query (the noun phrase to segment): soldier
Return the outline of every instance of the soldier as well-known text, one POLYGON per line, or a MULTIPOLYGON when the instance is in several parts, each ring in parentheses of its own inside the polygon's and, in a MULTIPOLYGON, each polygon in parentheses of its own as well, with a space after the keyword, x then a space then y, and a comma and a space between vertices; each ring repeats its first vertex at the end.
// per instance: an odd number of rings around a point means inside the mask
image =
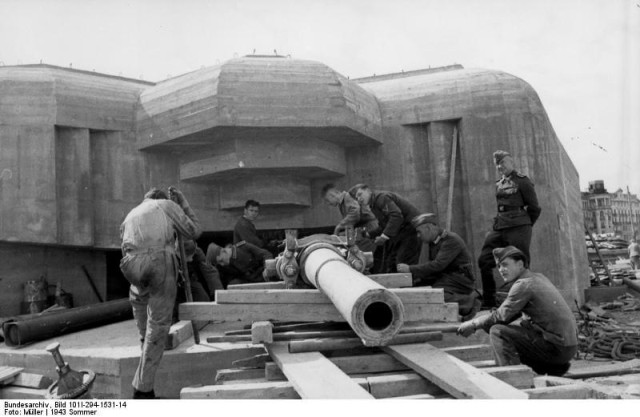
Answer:
POLYGON ((381 232, 373 242, 378 246, 384 246, 384 255, 382 261, 381 273, 396 272, 396 264, 401 263, 412 265, 418 262, 420 247, 415 229, 411 224, 411 220, 420 214, 417 208, 407 200, 393 192, 372 190, 365 184, 357 184, 350 189, 349 193, 356 198, 361 206, 368 207, 377 219, 381 232))
POLYGON ((251 199, 246 201, 243 216, 239 218, 235 225, 233 235, 233 243, 236 244, 242 241, 250 243, 260 248, 264 248, 264 244, 263 240, 259 238, 256 228, 253 222, 255 221, 259 214, 260 202, 251 199))
POLYGON ((273 259, 273 255, 269 251, 260 248, 250 243, 242 241, 234 245, 228 245, 223 248, 212 242, 208 247, 206 257, 207 261, 214 266, 217 266, 224 280, 225 287, 231 284, 240 284, 263 281, 264 261, 267 259, 273 259))
POLYGON ((397 268, 398 272, 411 273, 413 278, 413 287, 428 286, 444 289, 445 302, 455 302, 459 304, 459 312, 464 321, 473 318, 480 307, 479 295, 475 289, 475 279, 473 273, 472 258, 462 238, 454 232, 439 227, 435 213, 426 213, 418 216, 412 220, 412 225, 416 228, 418 236, 423 245, 428 245, 428 260, 424 263, 416 265, 398 264, 397 268))
POLYGON ((170 327, 177 288, 177 260, 175 248, 176 233, 188 239, 196 239, 201 233, 199 222, 184 195, 174 187, 169 187, 169 194, 175 196, 175 202, 168 199, 167 194, 160 190, 153 188, 145 194, 143 202, 130 211, 121 226, 120 231, 123 257, 120 263, 120 268, 124 276, 131 283, 129 296, 142 344, 140 361, 132 382, 134 399, 155 399, 154 386, 155 376, 164 352, 166 338, 170 327))
POLYGON ((367 207, 361 207, 357 200, 351 196, 348 192, 338 190, 334 184, 327 184, 322 188, 321 193, 322 198, 327 204, 338 208, 343 218, 334 228, 334 234, 337 235, 348 226, 352 226, 355 228, 362 228, 365 233, 374 232, 378 227, 378 223, 376 218, 367 207))
POLYGON ((528 268, 527 259, 523 252, 513 246, 497 248, 492 252, 499 267, 499 271, 505 281, 511 284, 506 298, 497 309, 492 310, 490 314, 484 315, 462 323, 459 327, 457 333, 465 337, 471 336, 479 327, 489 333, 489 340, 498 366, 516 365, 522 363, 532 368, 536 373, 560 376, 567 372, 578 345, 576 320, 573 313, 559 291, 548 278, 541 274, 532 272, 528 268))
POLYGON ((478 261, 481 274, 483 291, 483 306, 490 308, 496 306, 496 285, 493 275, 493 270, 496 266, 492 251, 496 248, 512 245, 521 250, 530 262, 530 245, 532 233, 532 227, 540 215, 541 211, 533 184, 530 179, 515 170, 513 158, 508 152, 497 150, 493 155, 496 167, 502 178, 496 182, 497 215, 494 219, 493 230, 487 234, 478 261))

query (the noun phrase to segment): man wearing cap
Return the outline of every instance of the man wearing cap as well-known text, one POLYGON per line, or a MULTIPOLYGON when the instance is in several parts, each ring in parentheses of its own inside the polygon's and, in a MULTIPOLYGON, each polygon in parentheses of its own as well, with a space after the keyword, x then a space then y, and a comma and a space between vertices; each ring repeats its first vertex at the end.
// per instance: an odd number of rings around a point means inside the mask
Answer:
POLYGON ((242 241, 250 243, 260 248, 264 248, 264 242, 258 235, 256 228, 253 222, 255 221, 259 214, 260 202, 251 199, 246 201, 243 215, 239 218, 234 227, 233 238, 233 243, 236 244, 242 241))
POLYGON ((418 262, 420 248, 415 229, 411 224, 411 220, 420 214, 417 208, 407 200, 395 193, 387 191, 374 191, 365 184, 357 184, 348 191, 357 200, 360 205, 368 207, 375 216, 382 232, 375 238, 374 243, 378 246, 384 246, 384 253, 381 273, 395 272, 397 263, 403 263, 412 265, 418 262))
POLYGON ((515 170, 512 156, 507 152, 498 150, 493 155, 495 164, 498 171, 501 175, 501 179, 496 182, 497 215, 494 219, 493 230, 487 234, 478 260, 482 280, 483 296, 483 305, 487 307, 496 307, 496 285, 493 275, 493 270, 496 266, 492 252, 495 248, 511 245, 518 248, 530 259, 530 245, 532 233, 532 227, 540 215, 541 211, 533 184, 529 178, 515 170))
POLYGON ((196 239, 201 233, 199 222, 183 194, 174 187, 169 187, 169 194, 175 201, 169 200, 164 191, 153 188, 145 194, 143 202, 129 212, 121 226, 120 231, 123 257, 120 263, 120 268, 124 276, 131 283, 129 296, 132 306, 133 314, 141 337, 142 347, 140 361, 132 382, 134 390, 133 399, 154 399, 154 379, 164 352, 166 338, 170 328, 177 289, 177 262, 175 246, 176 233, 188 239, 196 239))
POLYGON ((477 296, 471 256, 462 238, 454 232, 439 227, 436 215, 432 213, 424 213, 412 219, 412 226, 417 230, 417 234, 423 245, 428 245, 429 254, 427 263, 414 265, 398 264, 397 268, 398 272, 411 272, 413 279, 413 286, 430 286, 444 289, 445 302, 455 302, 459 304, 459 312, 463 319, 472 318, 480 307, 480 301, 477 296))
POLYGON ((221 273, 225 287, 232 284, 240 284, 263 281, 264 261, 267 259, 273 259, 273 255, 269 251, 260 248, 250 243, 244 241, 233 245, 228 245, 223 248, 213 243, 208 246, 206 257, 207 261, 218 268, 221 273))
POLYGON ((457 333, 467 337, 480 328, 489 333, 491 346, 498 366, 515 365, 521 363, 531 367, 536 373, 560 376, 569 370, 571 360, 577 351, 577 327, 573 313, 556 287, 543 274, 531 272, 528 268, 528 261, 524 253, 513 246, 493 249, 493 254, 500 273, 505 281, 512 284, 504 302, 489 314, 463 322, 459 327, 457 333), (519 323, 514 323, 518 318, 522 318, 519 323))

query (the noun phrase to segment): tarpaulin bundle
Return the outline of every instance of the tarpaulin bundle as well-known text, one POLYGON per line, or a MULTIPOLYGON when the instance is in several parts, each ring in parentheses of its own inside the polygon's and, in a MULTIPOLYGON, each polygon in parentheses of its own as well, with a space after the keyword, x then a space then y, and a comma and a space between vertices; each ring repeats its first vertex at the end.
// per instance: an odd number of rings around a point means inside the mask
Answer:
POLYGON ((18 316, 5 321, 2 325, 6 346, 20 346, 31 342, 45 339, 117 322, 127 320, 133 317, 131 305, 128 299, 124 298, 107 302, 51 312, 32 315, 18 316))

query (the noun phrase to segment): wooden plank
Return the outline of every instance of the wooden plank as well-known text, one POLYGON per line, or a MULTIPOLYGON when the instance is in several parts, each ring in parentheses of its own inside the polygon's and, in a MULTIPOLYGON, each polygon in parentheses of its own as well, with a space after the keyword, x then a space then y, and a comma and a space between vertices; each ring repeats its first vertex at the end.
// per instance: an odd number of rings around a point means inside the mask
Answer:
POLYGON ((526 389, 522 391, 529 396, 529 399, 589 399, 594 398, 594 391, 586 385, 580 384, 573 385, 565 385, 549 387, 526 389))
POLYGON ((290 382, 262 382, 260 383, 224 385, 216 385, 197 387, 189 387, 183 388, 180 392, 180 399, 296 399, 300 398, 290 382))
MULTIPOLYGON (((183 320, 173 324, 170 328, 169 332, 166 339, 165 350, 171 350, 176 348, 183 342, 187 340, 193 336, 193 327, 190 321, 185 321, 183 320)), ((199 330, 205 327, 209 323, 205 321, 197 321, 195 324, 199 330)))
MULTIPOLYGON (((288 343, 289 352, 294 353, 302 353, 306 352, 348 349, 363 346, 362 340, 358 338, 337 338, 333 339, 321 339, 295 340, 288 343)), ((411 333, 397 335, 388 343, 392 345, 411 344, 437 340, 442 340, 442 333, 438 332, 427 332, 423 333, 411 333)))
POLYGON ((47 389, 40 389, 28 388, 16 386, 7 386, 0 389, 0 399, 18 399, 22 400, 29 399, 42 399, 46 398, 48 391, 47 389))
POLYGON ((496 366, 483 368, 483 371, 492 376, 518 389, 526 389, 534 387, 534 373, 532 369, 525 365, 511 365, 509 366, 496 366))
MULTIPOLYGON (((302 289, 298 290, 294 289, 290 290, 284 289, 243 289, 241 290, 216 290, 216 300, 217 304, 332 304, 331 300, 324 294, 316 289, 302 289)), ((401 288, 389 290, 399 296, 403 304, 414 304, 418 303, 435 304, 444 304, 444 293, 442 289, 422 288, 401 288)))
POLYGON ((478 344, 476 345, 458 346, 443 348, 439 349, 447 353, 448 354, 466 362, 479 361, 489 360, 489 359, 493 358, 493 352, 491 346, 488 344, 478 344))
POLYGON ((628 361, 586 368, 583 369, 571 370, 564 375, 565 378, 578 379, 583 379, 587 378, 605 376, 620 375, 639 372, 640 370, 640 359, 634 359, 628 361))
POLYGON ((53 380, 47 376, 38 374, 22 372, 16 375, 14 380, 11 384, 12 386, 16 386, 28 388, 41 389, 48 388, 53 382, 53 380))
MULTIPOLYGON (((374 373, 406 371, 412 368, 410 368, 393 357, 385 353, 377 353, 372 354, 329 357, 329 360, 334 363, 337 367, 348 375, 374 373)), ((485 345, 473 345, 468 346, 445 348, 441 350, 461 359, 467 361, 463 358, 473 358, 477 357, 476 352, 485 350, 485 345)), ((268 362, 264 364, 265 372, 265 378, 268 380, 281 380, 285 377, 274 362, 268 362)), ((495 360, 480 361, 468 362, 475 367, 495 368, 495 360)), ((496 368, 496 372, 500 373, 500 369, 496 368)), ((490 368, 489 373, 494 372, 490 368)), ((534 375, 531 371, 531 379, 534 375)))
POLYGON ((401 362, 410 367, 425 378, 431 381, 456 398, 468 398, 527 399, 526 394, 490 375, 482 370, 476 368, 438 349, 427 343, 419 344, 388 346, 381 348, 386 352, 393 356, 401 362))
POLYGON ((257 355, 250 357, 232 361, 232 366, 243 367, 251 367, 264 368, 266 362, 270 362, 272 357, 267 353, 257 355))
POLYGON ((243 380, 246 380, 264 377, 265 373, 263 369, 250 368, 248 369, 224 369, 216 371, 215 383, 219 384, 223 382, 243 380))
POLYGON ((266 344, 267 351, 294 387, 301 398, 310 399, 373 399, 371 395, 344 373, 334 364, 321 354, 317 352, 294 354, 289 353, 287 345, 283 343, 266 344))
POLYGON ((252 323, 251 331, 251 341, 253 344, 264 343, 273 343, 273 324, 268 321, 259 321, 252 323))
POLYGON ((2 382, 6 380, 9 380, 13 378, 21 372, 23 371, 23 368, 4 366, 0 366, 0 382, 2 382))
MULTIPOLYGON (((275 281, 273 282, 261 282, 257 283, 237 284, 232 284, 227 287, 227 290, 255 290, 274 289, 272 290, 279 289, 285 289, 285 281, 275 281)), ((217 300, 217 294, 216 297, 217 300)))
MULTIPOLYGON (((255 321, 308 321, 312 322, 323 321, 333 321, 342 322, 346 321, 332 304, 310 304, 301 309, 300 305, 290 304, 218 304, 214 302, 194 302, 190 303, 180 303, 179 308, 179 320, 204 320, 216 322, 255 321)), ((405 321, 458 322, 459 320, 457 303, 446 303, 444 304, 411 304, 405 305, 405 321)))
POLYGON ((412 277, 411 273, 391 273, 387 274, 375 274, 367 275, 368 278, 371 279, 386 288, 397 288, 412 287, 412 277))
MULTIPOLYGON (((399 288, 412 287, 412 277, 410 273, 391 273, 389 274, 372 274, 366 276, 370 279, 386 288, 399 288)), ((247 283, 248 284, 233 284, 228 286, 226 290, 248 290, 271 289, 285 289, 285 285, 284 281, 275 281, 273 282, 247 283)))

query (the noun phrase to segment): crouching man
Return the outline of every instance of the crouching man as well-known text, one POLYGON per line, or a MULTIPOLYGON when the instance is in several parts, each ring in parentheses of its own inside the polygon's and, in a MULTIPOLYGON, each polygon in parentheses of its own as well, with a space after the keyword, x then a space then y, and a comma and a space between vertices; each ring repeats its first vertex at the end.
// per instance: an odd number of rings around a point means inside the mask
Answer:
POLYGON ((434 288, 443 288, 445 302, 455 302, 459 304, 459 314, 466 320, 473 318, 478 310, 481 303, 478 297, 478 293, 475 289, 475 280, 472 269, 472 258, 462 238, 457 234, 439 227, 436 215, 431 213, 426 213, 415 217, 411 222, 412 226, 416 229, 418 238, 428 247, 428 260, 423 264, 410 265, 401 263, 397 265, 397 272, 412 273, 414 287, 430 285, 434 288))
POLYGON ((577 329, 574 315, 556 287, 543 274, 531 272, 528 268, 528 261, 523 252, 512 246, 494 249, 493 253, 501 275, 505 281, 514 281, 504 302, 489 314, 462 323, 456 332, 467 338, 479 328, 488 331, 497 366, 513 365, 521 363, 531 367, 536 373, 560 376, 566 373, 570 366, 570 361, 577 351, 577 329), (520 323, 512 323, 522 315, 520 323))

